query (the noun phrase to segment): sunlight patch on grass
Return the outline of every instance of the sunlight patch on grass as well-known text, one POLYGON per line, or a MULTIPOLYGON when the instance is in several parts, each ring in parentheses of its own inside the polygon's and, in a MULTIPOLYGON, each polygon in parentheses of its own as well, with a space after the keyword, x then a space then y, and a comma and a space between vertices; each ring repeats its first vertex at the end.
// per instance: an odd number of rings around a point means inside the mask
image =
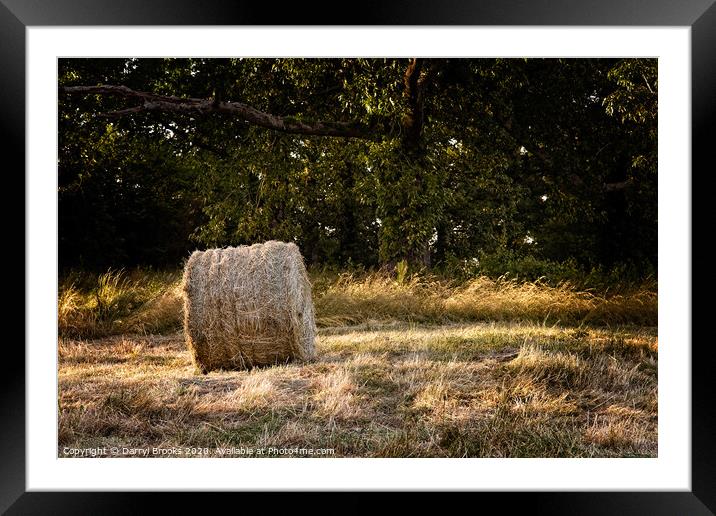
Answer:
POLYGON ((350 371, 344 368, 340 368, 335 370, 328 374, 318 378, 314 396, 318 404, 318 415, 324 414, 330 418, 336 418, 345 420, 359 418, 362 414, 359 401, 356 394, 356 384, 350 371))

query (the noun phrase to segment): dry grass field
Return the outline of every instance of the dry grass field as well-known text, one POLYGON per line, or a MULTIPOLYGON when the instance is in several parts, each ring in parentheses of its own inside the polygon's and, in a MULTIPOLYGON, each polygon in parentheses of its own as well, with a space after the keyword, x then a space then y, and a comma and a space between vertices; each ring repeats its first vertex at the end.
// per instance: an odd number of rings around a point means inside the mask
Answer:
POLYGON ((59 457, 72 454, 69 450, 102 447, 187 450, 191 456, 221 455, 223 449, 279 448, 304 450, 331 449, 330 456, 369 457, 652 457, 657 455, 657 300, 654 285, 611 294, 600 294, 563 284, 558 286, 481 278, 461 284, 415 277, 400 283, 380 275, 313 277, 318 326, 317 360, 242 371, 220 371, 201 376, 192 365, 180 327, 179 273, 110 273, 93 279, 70 277, 60 285, 58 357, 59 457))

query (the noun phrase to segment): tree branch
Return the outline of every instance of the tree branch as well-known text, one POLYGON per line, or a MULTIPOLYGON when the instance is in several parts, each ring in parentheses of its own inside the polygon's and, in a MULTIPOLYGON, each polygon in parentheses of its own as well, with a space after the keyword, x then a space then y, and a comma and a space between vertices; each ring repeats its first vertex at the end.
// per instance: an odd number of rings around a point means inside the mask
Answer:
POLYGON ((628 179, 620 182, 610 183, 604 184, 603 188, 605 192, 611 192, 620 191, 632 187, 635 183, 632 177, 628 179))
POLYGON ((72 94, 89 94, 114 95, 142 101, 140 105, 100 115, 107 117, 119 117, 143 112, 154 111, 194 114, 220 113, 240 118, 251 124, 269 129, 287 133, 320 136, 327 136, 368 139, 375 139, 384 135, 378 126, 372 127, 356 122, 309 121, 290 117, 283 117, 267 113, 240 102, 226 102, 213 99, 187 98, 161 95, 133 90, 125 86, 108 85, 98 86, 79 86, 61 87, 62 92, 72 94))

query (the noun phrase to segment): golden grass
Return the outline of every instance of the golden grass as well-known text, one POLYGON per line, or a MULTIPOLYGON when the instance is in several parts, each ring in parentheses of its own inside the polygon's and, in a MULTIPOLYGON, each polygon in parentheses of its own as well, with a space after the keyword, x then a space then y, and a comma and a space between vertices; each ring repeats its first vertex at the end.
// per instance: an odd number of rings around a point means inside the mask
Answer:
POLYGON ((658 341, 656 334, 657 296, 654 284, 610 294, 570 286, 479 277, 461 284, 426 275, 404 277, 400 282, 382 274, 349 275, 311 274, 319 333, 316 362, 197 375, 181 333, 182 307, 179 272, 109 271, 100 276, 70 275, 60 286, 58 298, 59 422, 59 455, 68 447, 122 446, 202 447, 215 456, 223 446, 333 448, 336 456, 387 457, 589 457, 656 456, 658 341))
POLYGON ((655 290, 644 287, 625 294, 606 295, 578 289, 567 283, 554 286, 538 282, 519 282, 514 280, 479 277, 458 286, 449 281, 413 276, 410 280, 400 283, 384 275, 372 274, 359 278, 344 273, 316 299, 317 321, 320 327, 359 323, 371 320, 386 320, 393 319, 426 322, 498 320, 517 320, 571 324, 587 323, 602 324, 638 324, 655 325, 657 318, 657 295, 655 290))
POLYGON ((77 338, 94 338, 108 335, 130 333, 161 333, 178 329, 181 323, 182 313, 182 303, 180 285, 181 271, 164 272, 111 270, 106 273, 95 276, 83 274, 71 274, 59 285, 58 302, 58 330, 60 335, 77 338))
MULTIPOLYGON (((385 274, 371 273, 359 276, 349 274, 331 275, 314 272, 311 276, 317 326, 326 328, 330 327, 392 321, 409 321, 417 323, 437 323, 479 321, 525 321, 549 324, 578 325, 656 325, 658 310, 656 288, 651 284, 616 294, 601 293, 579 289, 566 283, 554 286, 539 282, 518 282, 513 280, 479 277, 464 283, 456 283, 435 277, 414 275, 400 283, 385 274)), ((160 273, 140 271, 113 271, 85 281, 82 290, 74 285, 75 278, 70 277, 60 285, 58 304, 59 333, 63 336, 79 338, 93 338, 116 334, 172 333, 182 327, 182 304, 179 272, 160 273)))
POLYGON ((334 448, 334 456, 387 457, 594 457, 657 456, 657 336, 654 328, 578 328, 521 322, 464 323, 435 326, 400 321, 382 325, 373 322, 354 327, 321 328, 316 344, 319 358, 313 363, 284 365, 243 371, 217 371, 197 376, 181 334, 112 336, 96 340, 59 338, 59 456, 67 456, 65 449, 99 446, 204 447, 215 457, 221 447, 279 447, 334 448))
POLYGON ((345 419, 358 418, 361 412, 356 399, 355 393, 357 388, 350 370, 344 368, 333 371, 318 379, 316 387, 316 393, 314 397, 318 405, 316 411, 317 415, 326 415, 331 422, 335 418, 345 419))

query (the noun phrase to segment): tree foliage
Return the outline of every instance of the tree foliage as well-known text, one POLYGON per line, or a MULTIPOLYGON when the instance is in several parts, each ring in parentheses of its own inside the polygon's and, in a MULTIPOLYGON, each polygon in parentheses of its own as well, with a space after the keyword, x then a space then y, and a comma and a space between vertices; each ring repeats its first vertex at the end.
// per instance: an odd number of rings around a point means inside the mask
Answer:
POLYGON ((194 247, 236 245, 271 239, 294 240, 311 263, 341 266, 394 264, 437 265, 508 254, 594 266, 633 262, 656 265, 657 119, 657 64, 651 59, 61 59, 59 69, 59 151, 60 265, 96 267, 138 264, 175 265, 194 247), (108 94, 97 89, 99 85, 125 86, 132 94, 108 94), (271 117, 269 125, 247 115, 247 110, 271 117), (328 131, 345 135, 320 136, 328 131))

